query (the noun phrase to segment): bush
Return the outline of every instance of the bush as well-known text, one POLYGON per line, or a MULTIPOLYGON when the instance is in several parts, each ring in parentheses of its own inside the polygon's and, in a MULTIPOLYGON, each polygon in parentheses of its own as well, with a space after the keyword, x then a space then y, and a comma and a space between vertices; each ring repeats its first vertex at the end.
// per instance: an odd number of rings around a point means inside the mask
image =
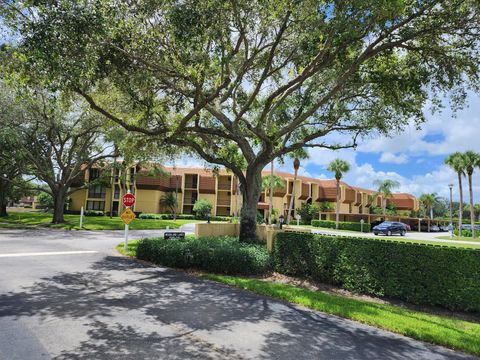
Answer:
POLYGON ((318 206, 314 204, 304 203, 302 203, 301 208, 297 209, 297 213, 301 216, 301 223, 304 224, 310 224, 313 219, 318 218, 318 215, 320 210, 318 206))
POLYGON ((137 217, 140 219, 163 219, 164 214, 156 214, 146 213, 142 213, 137 217))
POLYGON ((166 240, 162 238, 144 239, 139 242, 136 255, 140 259, 153 262, 159 264, 179 268, 194 268, 211 272, 226 274, 243 274, 247 275, 262 274, 270 270, 270 256, 264 246, 241 243, 238 238, 230 237, 207 237, 203 238, 187 238, 180 240, 166 240))
POLYGON ((95 210, 86 210, 84 214, 86 216, 104 216, 104 212, 103 211, 95 210))
POLYGON ((52 196, 48 193, 42 191, 42 192, 39 193, 37 197, 37 202, 44 206, 51 207, 55 206, 54 205, 54 200, 52 196))
MULTIPOLYGON (((339 222, 339 229, 345 230, 356 231, 361 231, 361 226, 360 222, 339 222)), ((335 229, 335 221, 325 220, 312 220, 311 223, 312 226, 317 227, 331 228, 335 229)), ((371 230, 371 225, 368 223, 364 223, 363 226, 363 232, 370 232, 371 230)))
POLYGON ((408 243, 347 237, 338 237, 299 233, 279 233, 276 238, 274 252, 274 264, 277 271, 289 275, 309 277, 315 280, 337 285, 354 292, 397 298, 413 303, 440 306, 453 310, 470 311, 480 311, 480 250, 408 243))
POLYGON ((201 199, 196 201, 193 207, 193 211, 195 212, 197 218, 202 219, 206 219, 208 214, 211 213, 212 209, 212 205, 208 200, 204 199, 201 199))

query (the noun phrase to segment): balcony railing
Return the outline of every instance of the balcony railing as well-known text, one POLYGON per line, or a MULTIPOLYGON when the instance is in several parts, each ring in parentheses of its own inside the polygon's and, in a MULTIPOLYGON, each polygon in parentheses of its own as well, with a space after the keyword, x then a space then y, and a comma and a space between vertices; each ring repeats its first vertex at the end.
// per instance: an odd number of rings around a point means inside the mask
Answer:
POLYGON ((218 186, 218 190, 229 190, 231 189, 231 185, 228 183, 219 183, 218 186))

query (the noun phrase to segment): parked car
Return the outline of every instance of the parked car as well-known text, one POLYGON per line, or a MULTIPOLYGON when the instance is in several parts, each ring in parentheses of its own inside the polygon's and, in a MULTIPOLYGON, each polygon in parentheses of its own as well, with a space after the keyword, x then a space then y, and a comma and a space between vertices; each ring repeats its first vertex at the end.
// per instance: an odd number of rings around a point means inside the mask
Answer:
POLYGON ((440 227, 436 225, 432 225, 430 228, 430 231, 433 232, 440 232, 440 227))
POLYGON ((404 224, 400 222, 385 221, 380 224, 374 227, 373 228, 373 233, 376 235, 382 234, 385 235, 390 236, 394 234, 399 234, 403 237, 406 233, 406 229, 404 224))
MULTIPOLYGON (((462 230, 471 230, 472 228, 471 224, 462 224, 462 230)), ((480 225, 476 224, 475 225, 475 230, 478 231, 480 230, 480 225)))
POLYGON ((407 232, 411 231, 411 226, 409 224, 401 223, 404 225, 405 229, 407 232))

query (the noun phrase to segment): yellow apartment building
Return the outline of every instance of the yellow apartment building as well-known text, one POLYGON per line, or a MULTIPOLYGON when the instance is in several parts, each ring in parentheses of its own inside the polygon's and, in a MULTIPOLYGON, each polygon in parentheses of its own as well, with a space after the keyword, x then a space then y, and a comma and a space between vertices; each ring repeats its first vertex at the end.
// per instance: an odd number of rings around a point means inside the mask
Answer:
MULTIPOLYGON (((133 210, 140 213, 165 213, 169 210, 161 207, 160 200, 166 192, 174 192, 177 196, 177 209, 180 214, 193 214, 193 204, 200 199, 204 199, 212 203, 212 216, 233 216, 238 215, 242 200, 238 190, 237 178, 231 173, 225 170, 215 172, 201 168, 182 168, 164 167, 164 173, 152 176, 147 170, 138 165, 127 169, 123 175, 121 170, 112 170, 112 174, 106 174, 100 169, 93 169, 85 172, 85 181, 90 182, 101 177, 107 179, 103 185, 92 186, 87 189, 80 189, 72 194, 69 210, 78 211, 83 207, 87 210, 99 210, 109 214, 111 208, 114 215, 123 210, 121 198, 129 190, 137 197, 133 210)), ((295 186, 294 210, 300 208, 303 203, 319 204, 325 202, 336 203, 336 181, 297 176, 296 182, 293 174, 284 172, 274 172, 285 182, 283 187, 274 189, 273 196, 274 213, 286 215, 295 186)), ((340 213, 341 221, 359 221, 363 214, 368 215, 372 206, 382 207, 383 195, 378 195, 372 203, 371 196, 375 191, 351 186, 344 182, 340 182, 340 213)), ((403 193, 396 193, 387 201, 394 203, 399 212, 407 213, 419 210, 419 201, 415 196, 403 193)), ((266 217, 269 210, 268 189, 259 197, 258 210, 266 217)), ((320 215, 322 219, 334 220, 334 212, 325 212, 320 215)), ((264 171, 263 176, 269 175, 270 171, 264 171)), ((365 216, 365 220, 371 220, 365 216)))

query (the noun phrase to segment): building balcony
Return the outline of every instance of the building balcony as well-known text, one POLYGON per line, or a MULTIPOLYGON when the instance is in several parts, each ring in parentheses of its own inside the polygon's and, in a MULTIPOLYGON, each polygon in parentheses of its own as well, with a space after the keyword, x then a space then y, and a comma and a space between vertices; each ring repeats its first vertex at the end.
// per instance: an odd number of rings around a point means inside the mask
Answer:
POLYGON ((230 191, 231 189, 231 184, 227 183, 218 183, 218 185, 217 189, 219 190, 226 191, 230 191))
POLYGON ((230 206, 231 204, 231 200, 229 199, 217 199, 217 206, 230 206))

